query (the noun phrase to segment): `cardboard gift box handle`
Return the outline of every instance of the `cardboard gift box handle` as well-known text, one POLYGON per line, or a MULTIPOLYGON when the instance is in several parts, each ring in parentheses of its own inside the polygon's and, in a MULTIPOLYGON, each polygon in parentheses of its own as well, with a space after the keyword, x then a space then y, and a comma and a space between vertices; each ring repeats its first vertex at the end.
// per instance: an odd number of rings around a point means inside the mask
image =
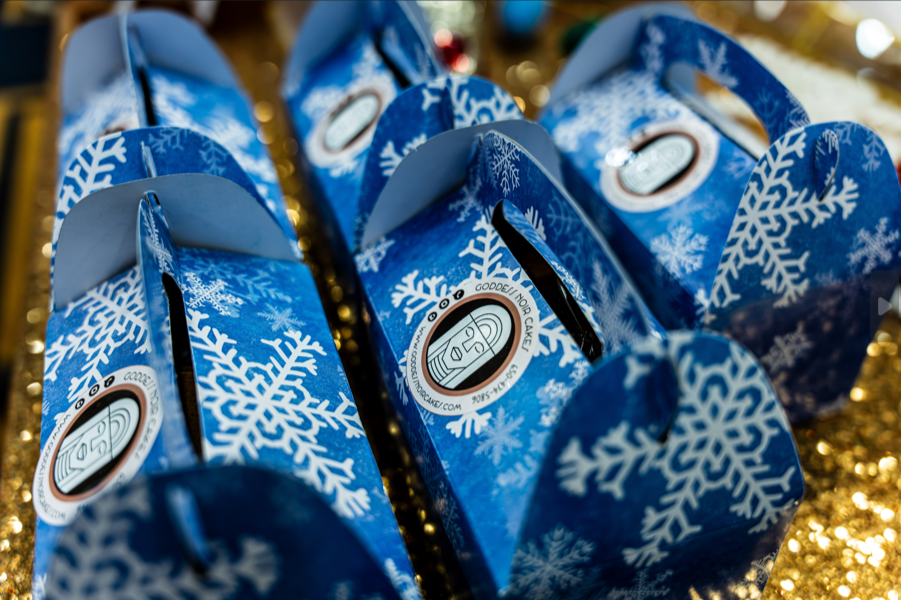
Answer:
POLYGON ((636 41, 632 64, 638 69, 644 69, 662 79, 672 65, 683 64, 692 67, 720 85, 730 90, 747 103, 761 122, 769 137, 771 143, 790 131, 809 124, 807 113, 796 98, 772 74, 741 46, 724 34, 699 22, 666 15, 656 15, 642 28, 636 41))

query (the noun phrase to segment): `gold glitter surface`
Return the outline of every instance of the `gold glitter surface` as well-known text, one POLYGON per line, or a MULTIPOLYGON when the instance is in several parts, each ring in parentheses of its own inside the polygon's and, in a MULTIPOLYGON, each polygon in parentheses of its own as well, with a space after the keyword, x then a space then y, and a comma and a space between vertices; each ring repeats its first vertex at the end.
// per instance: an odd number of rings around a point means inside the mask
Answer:
MULTIPOLYGON (((795 428, 795 434, 805 472, 806 494, 763 595, 754 585, 735 593, 742 598, 901 600, 901 433, 898 429, 901 394, 901 364, 897 318, 887 321, 869 350, 849 406, 841 414, 795 428)), ((266 141, 283 185, 290 216, 312 271, 369 438, 426 599, 471 597, 448 547, 439 521, 432 511, 397 422, 393 418, 363 330, 369 316, 360 311, 359 291, 322 224, 322 217, 298 175, 298 144, 278 92, 279 70, 293 26, 285 16, 303 11, 281 13, 269 6, 223 3, 211 33, 226 53, 252 97, 261 140, 266 141)), ((0 470, 0 599, 30 599, 34 527, 31 484, 39 448, 44 336, 48 306, 49 242, 53 224, 52 203, 56 86, 49 86, 45 98, 31 99, 32 128, 29 142, 18 147, 17 177, 29 183, 18 202, 35 201, 27 295, 9 401, 10 411, 4 424, 0 470)), ((479 49, 479 73, 508 88, 531 117, 537 112, 558 68, 563 64, 558 41, 568 26, 611 9, 611 4, 555 3, 540 38, 528 48, 503 46, 491 6, 475 12, 485 16, 474 30, 479 49)), ((66 4, 56 12, 54 46, 62 48, 67 34, 92 15, 83 12, 107 9, 102 3, 66 4)), ((703 15, 729 30, 743 23, 718 4, 692 3, 703 15)))

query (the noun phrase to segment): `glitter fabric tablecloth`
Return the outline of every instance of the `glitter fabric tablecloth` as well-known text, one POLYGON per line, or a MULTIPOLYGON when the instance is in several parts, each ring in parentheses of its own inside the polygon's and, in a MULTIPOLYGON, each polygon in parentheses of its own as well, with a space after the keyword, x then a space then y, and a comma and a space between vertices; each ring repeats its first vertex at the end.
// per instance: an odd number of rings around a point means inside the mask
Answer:
MULTIPOLYGON (((795 434, 805 472, 807 493, 777 561, 749 567, 748 583, 733 590, 735 598, 752 598, 898 600, 901 589, 901 464, 900 426, 901 372, 897 319, 891 316, 871 346, 849 406, 841 414, 796 427, 795 434), (759 569, 772 569, 769 585, 763 593, 756 585, 759 569)), ((377 375, 361 332, 362 316, 356 313, 352 281, 331 264, 312 203, 295 171, 297 145, 277 93, 279 71, 298 10, 230 5, 221 9, 211 32, 231 60, 255 102, 260 139, 269 144, 302 245, 307 254, 372 445, 426 599, 470 597, 454 563, 445 559, 439 522, 432 515, 397 426, 386 415, 377 375)), ((30 99, 31 133, 19 148, 18 177, 30 183, 17 202, 35 201, 27 298, 0 459, 0 598, 30 599, 34 520, 30 489, 38 450, 43 352, 48 300, 49 242, 52 222, 54 166, 46 158, 54 155, 56 85, 50 85, 46 97, 30 99)), ((477 72, 507 87, 531 117, 547 97, 547 89, 563 60, 559 41, 569 27, 604 10, 584 3, 554 5, 540 37, 521 47, 504 43, 498 32, 493 9, 478 3, 473 7, 457 8, 468 15, 471 49, 477 48, 477 72)), ((817 42, 808 35, 794 47, 803 54, 793 55, 752 28, 751 51, 773 67, 802 101, 816 82, 825 80, 831 90, 841 75, 834 65, 808 62, 817 42)), ((844 117, 862 120, 883 135, 890 149, 901 148, 901 127, 892 118, 899 110, 891 95, 869 85, 847 92, 872 103, 872 108, 844 117)), ((64 7, 57 12, 54 44, 63 47, 66 34, 95 11, 107 8, 100 3, 81 3, 64 7)), ((694 2, 697 12, 731 33, 747 35, 733 9, 694 2)), ((833 4, 818 3, 809 21, 824 31, 820 10, 833 4)), ((698 589, 695 598, 725 599, 698 589)), ((425 3, 435 16, 448 6, 425 3)))

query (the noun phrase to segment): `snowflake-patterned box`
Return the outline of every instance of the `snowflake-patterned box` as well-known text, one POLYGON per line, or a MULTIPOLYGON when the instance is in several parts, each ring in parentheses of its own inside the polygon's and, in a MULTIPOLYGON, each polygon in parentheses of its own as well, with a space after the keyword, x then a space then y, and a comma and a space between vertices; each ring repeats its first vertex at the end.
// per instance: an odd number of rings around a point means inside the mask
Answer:
POLYGON ((63 532, 56 547, 47 580, 32 591, 35 598, 51 600, 82 600, 124 598, 131 600, 190 599, 230 600, 266 598, 270 600, 370 598, 412 600, 420 597, 413 577, 389 561, 383 569, 328 505, 314 491, 291 475, 250 467, 227 466, 181 470, 134 481, 87 506, 69 528, 63 532))
MULTIPOLYGON (((247 175, 221 146, 192 130, 152 127, 112 134, 88 146, 77 160, 115 148, 117 168, 107 170, 106 187, 86 195, 58 214, 52 282, 53 311, 48 324, 41 459, 33 487, 38 517, 35 565, 36 581, 45 582, 50 552, 61 530, 87 502, 120 487, 139 474, 152 474, 195 464, 249 463, 292 474, 322 497, 386 574, 399 583, 398 595, 416 596, 410 564, 320 304, 311 272, 295 256, 296 243, 288 238, 247 175), (232 179, 191 171, 205 162, 197 149, 209 146, 224 154, 223 173, 232 179), (174 133, 182 148, 154 155, 152 140, 162 132, 174 133)), ((319 577, 315 569, 305 571, 308 577, 319 577)))
MULTIPOLYGON (((570 191, 604 232, 658 318, 667 328, 690 327, 719 331, 741 342, 761 359, 793 421, 840 408, 847 399, 870 340, 871 271, 898 268, 901 245, 901 193, 891 161, 878 135, 859 124, 844 122, 810 125, 805 111, 790 92, 739 45, 715 30, 688 18, 658 12, 685 11, 684 7, 655 7, 626 10, 601 23, 561 72, 542 120, 563 155, 565 181, 570 191), (738 127, 691 94, 696 71, 742 98, 761 121, 772 145, 758 148, 738 127)), ((890 298, 892 285, 879 283, 872 292, 890 298)))
POLYGON ((286 68, 283 94, 298 132, 306 176, 339 243, 337 250, 348 255, 357 248, 362 224, 386 182, 402 159, 427 139, 447 131, 480 123, 523 118, 512 97, 499 87, 476 77, 438 77, 443 71, 432 56, 430 42, 419 34, 414 18, 419 12, 405 2, 373 3, 352 8, 355 4, 319 2, 308 15, 286 68), (328 30, 329 40, 321 39, 328 30))
POLYGON ((358 260, 373 340, 390 395, 444 528, 477 597, 522 599, 629 597, 627 582, 665 596, 690 597, 689 591, 759 593, 804 489, 797 454, 782 408, 756 360, 736 343, 716 336, 681 332, 669 338, 644 304, 606 242, 553 177, 555 155, 546 134, 532 123, 511 122, 519 127, 521 143, 493 130, 462 129, 428 140, 399 164, 365 224, 358 260), (754 563, 760 566, 752 581, 746 578, 754 563), (448 195, 448 182, 464 185, 448 195), (713 566, 699 574, 696 561, 713 566))
MULTIPOLYGON (((166 126, 191 129, 218 143, 238 162, 280 223, 286 235, 295 237, 275 169, 266 147, 257 135, 258 128, 247 96, 222 53, 196 22, 172 12, 156 10, 145 10, 105 16, 91 21, 70 35, 64 52, 60 86, 63 117, 57 143, 59 187, 66 177, 79 175, 77 164, 75 173, 66 171, 85 147, 107 134, 139 127, 166 126)), ((225 154, 208 146, 201 150, 206 163, 199 172, 223 176, 225 154)), ((154 140, 152 147, 157 155, 183 148, 178 138, 162 135, 154 140)), ((85 178, 82 193, 89 193, 95 184, 102 185, 103 172, 100 168, 100 179, 85 178)), ((80 166, 85 173, 98 170, 99 164, 87 163, 80 166)))

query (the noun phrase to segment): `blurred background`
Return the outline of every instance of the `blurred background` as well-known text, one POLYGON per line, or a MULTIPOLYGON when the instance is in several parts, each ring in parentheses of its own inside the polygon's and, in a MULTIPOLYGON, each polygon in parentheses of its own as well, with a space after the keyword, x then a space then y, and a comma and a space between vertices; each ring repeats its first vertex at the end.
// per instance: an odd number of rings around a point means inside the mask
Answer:
MULTIPOLYGON (((0 0, 0 436, 0 598, 30 598, 31 479, 38 450, 53 208, 57 120, 57 71, 68 34, 84 22, 102 13, 146 7, 167 8, 195 17, 220 45, 253 98, 259 139, 269 145, 301 243, 308 254, 345 367, 358 372, 354 393, 378 395, 367 382, 365 350, 348 282, 341 280, 317 243, 316 212, 298 177, 295 160, 298 147, 278 94, 279 71, 308 5, 302 2, 131 2, 0 0)), ((898 460, 901 444, 897 428, 900 358, 895 340, 871 344, 870 361, 864 365, 857 401, 838 420, 807 424, 794 430, 807 471, 808 499, 796 519, 764 596, 794 598, 834 597, 855 600, 899 600, 901 553, 892 546, 898 527, 898 460), (869 438, 882 459, 864 461, 869 438)), ((901 153, 901 2, 738 0, 726 2, 687 2, 698 18, 735 37, 796 95, 814 122, 851 119, 869 126, 882 137, 896 166, 901 153)), ((453 73, 481 75, 507 88, 528 117, 534 118, 547 102, 556 73, 590 28, 627 2, 490 2, 420 1, 440 53, 453 73)), ((374 431, 369 424, 365 423, 427 597, 464 597, 428 536, 434 532, 428 509, 414 493, 398 495, 415 483, 395 424, 374 431)), ((732 93, 713 85, 701 90, 713 105, 764 135, 756 119, 732 93)))

